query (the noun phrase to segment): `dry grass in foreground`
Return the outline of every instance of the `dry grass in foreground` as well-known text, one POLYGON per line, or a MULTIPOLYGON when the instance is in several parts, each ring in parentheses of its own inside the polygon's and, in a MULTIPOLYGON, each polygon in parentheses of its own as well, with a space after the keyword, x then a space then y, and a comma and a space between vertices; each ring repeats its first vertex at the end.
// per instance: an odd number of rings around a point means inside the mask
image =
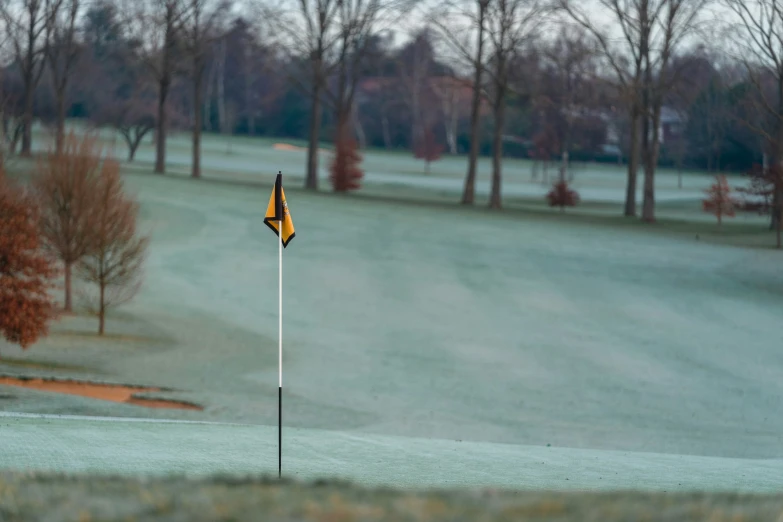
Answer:
POLYGON ((486 521, 606 522, 635 521, 783 522, 783 494, 772 495, 626 492, 622 493, 459 491, 397 491, 390 489, 367 489, 337 481, 298 483, 273 479, 238 479, 221 477, 199 480, 175 478, 145 480, 81 476, 61 476, 26 474, 0 474, 0 521, 24 520, 75 521, 103 520, 174 521, 260 520, 272 522, 315 521, 330 522, 393 521, 486 521))

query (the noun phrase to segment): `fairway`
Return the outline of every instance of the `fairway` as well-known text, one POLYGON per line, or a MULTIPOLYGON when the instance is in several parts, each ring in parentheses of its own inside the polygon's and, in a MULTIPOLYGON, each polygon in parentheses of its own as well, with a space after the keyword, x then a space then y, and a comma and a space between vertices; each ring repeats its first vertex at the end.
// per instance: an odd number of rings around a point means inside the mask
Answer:
MULTIPOLYGON (((285 428, 284 477, 300 480, 345 479, 366 487, 392 487, 406 490, 459 488, 497 488, 502 490, 569 491, 727 492, 772 493, 780 492, 783 459, 738 459, 544 447, 385 436, 322 430, 285 428)), ((229 476, 277 476, 277 427, 228 424, 189 423, 135 419, 0 414, 0 432, 3 436, 4 457, 0 464, 0 481, 6 471, 21 470, 92 477, 229 476)))
MULTIPOLYGON (((262 220, 279 155, 293 154, 287 196, 298 236, 284 253, 284 426, 378 436, 603 450, 769 459, 783 457, 781 408, 783 359, 779 321, 783 312, 781 252, 728 246, 646 232, 635 226, 586 223, 549 213, 489 213, 484 210, 365 197, 307 193, 299 190, 304 155, 283 151, 241 155, 242 141, 232 146, 239 158, 219 162, 216 141, 204 147, 208 178, 260 178, 256 185, 202 182, 149 174, 149 146, 139 153, 141 165, 126 169, 126 184, 142 203, 142 228, 153 234, 144 287, 138 298, 109 317, 107 338, 97 339, 93 317, 68 317, 54 327, 52 335, 26 351, 0 343, 1 375, 52 376, 174 389, 154 396, 200 404, 205 411, 161 410, 9 387, 1 388, 0 410, 20 412, 144 417, 277 425, 277 244, 262 220)), ((385 176, 414 192, 444 182, 450 192, 461 188, 459 176, 401 174, 368 172, 368 190, 382 194, 385 176)), ((622 171, 608 184, 606 173, 584 174, 582 183, 614 202, 622 198, 622 171)), ((704 221, 695 199, 709 178, 693 175, 680 199, 689 200, 694 221, 704 221)), ((172 139, 172 171, 187 171, 177 160, 189 150, 172 139)), ((527 169, 518 193, 545 189, 527 182, 527 169)), ((415 160, 390 155, 399 165, 416 166, 415 160)), ((662 175, 664 203, 673 178, 662 175)), ((378 153, 370 156, 377 166, 386 160, 378 153)), ((488 472, 501 462, 481 462, 488 472)))

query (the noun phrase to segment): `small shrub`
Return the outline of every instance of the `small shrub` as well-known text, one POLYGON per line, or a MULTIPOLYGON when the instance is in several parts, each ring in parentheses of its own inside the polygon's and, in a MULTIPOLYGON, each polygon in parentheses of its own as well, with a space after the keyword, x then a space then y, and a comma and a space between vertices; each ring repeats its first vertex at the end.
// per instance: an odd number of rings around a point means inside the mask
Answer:
POLYGON ((554 184, 552 188, 546 197, 551 207, 560 207, 563 212, 566 206, 576 206, 580 200, 578 192, 570 188, 569 183, 563 179, 554 184))

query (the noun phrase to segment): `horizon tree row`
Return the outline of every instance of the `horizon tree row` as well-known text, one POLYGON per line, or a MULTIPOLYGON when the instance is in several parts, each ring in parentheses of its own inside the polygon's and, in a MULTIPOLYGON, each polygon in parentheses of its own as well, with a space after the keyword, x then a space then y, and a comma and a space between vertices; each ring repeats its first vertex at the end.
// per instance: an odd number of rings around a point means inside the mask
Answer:
POLYGON ((2 73, 3 142, 7 151, 31 155, 34 121, 53 128, 57 150, 62 146, 66 118, 81 118, 96 126, 113 126, 126 142, 130 161, 146 136, 155 138, 155 172, 166 172, 166 136, 173 130, 192 131, 192 177, 201 177, 201 132, 237 133, 307 139, 306 188, 318 190, 318 146, 324 139, 336 143, 342 136, 355 140, 359 147, 406 148, 420 156, 423 149, 469 154, 462 203, 474 204, 478 156, 492 156, 490 207, 501 208, 503 156, 522 156, 566 171, 572 161, 615 161, 628 165, 625 215, 637 216, 637 171, 643 171, 641 218, 655 221, 655 171, 659 165, 745 171, 763 159, 779 163, 783 106, 780 96, 781 46, 775 44, 783 23, 771 0, 441 0, 433 6, 414 0, 259 0, 239 5, 228 0, 7 0, 0 5, 5 61, 2 73), (722 31, 723 49, 708 44, 705 29, 722 31), (713 8, 736 14, 733 22, 724 24, 713 8), (413 13, 420 22, 404 30, 413 13))

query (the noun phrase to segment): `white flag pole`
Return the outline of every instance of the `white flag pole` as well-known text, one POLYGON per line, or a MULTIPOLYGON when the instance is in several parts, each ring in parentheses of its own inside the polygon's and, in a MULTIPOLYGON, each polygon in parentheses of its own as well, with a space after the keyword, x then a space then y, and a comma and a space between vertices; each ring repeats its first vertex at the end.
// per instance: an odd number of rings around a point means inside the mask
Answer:
POLYGON ((279 435, 278 439, 279 447, 279 477, 281 477, 282 463, 282 301, 283 289, 282 285, 283 255, 283 215, 281 215, 278 224, 278 228, 279 235, 278 239, 279 247, 279 431, 279 435))

